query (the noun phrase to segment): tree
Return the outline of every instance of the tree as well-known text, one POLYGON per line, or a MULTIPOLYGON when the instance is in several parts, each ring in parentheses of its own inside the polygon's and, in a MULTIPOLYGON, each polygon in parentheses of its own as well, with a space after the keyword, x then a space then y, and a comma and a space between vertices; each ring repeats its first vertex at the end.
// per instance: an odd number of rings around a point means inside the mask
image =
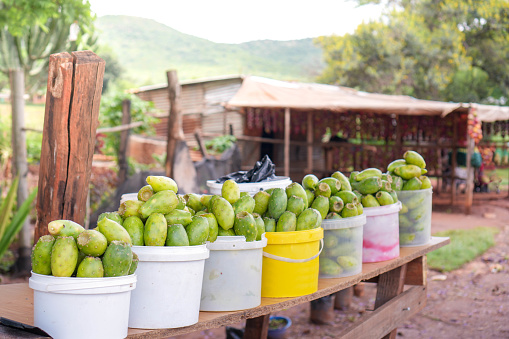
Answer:
MULTIPOLYGON (((449 100, 459 101, 464 98, 473 96, 457 93, 458 89, 469 87, 455 82, 476 78, 475 88, 488 88, 478 97, 481 101, 490 96, 508 96, 509 84, 509 36, 507 29, 509 25, 509 2, 501 0, 390 0, 384 2, 389 10, 380 20, 359 25, 355 33, 342 36, 322 37, 315 40, 324 50, 327 66, 319 80, 328 83, 336 83, 364 90, 392 94, 408 94, 424 99, 449 100)), ((357 0, 359 4, 374 3, 383 3, 379 0, 357 0)))
MULTIPOLYGON (((28 198, 27 176, 28 170, 26 156, 26 140, 24 128, 24 95, 27 83, 36 83, 37 77, 46 73, 50 54, 64 51, 69 48, 78 47, 93 31, 94 16, 90 13, 90 3, 80 0, 0 0, 0 72, 8 76, 10 81, 12 114, 13 174, 20 176, 17 198, 18 207, 28 198), (80 29, 75 41, 70 41, 69 35, 72 24, 78 25, 80 29), (36 80, 28 82, 27 77, 36 80)), ((30 271, 30 255, 32 244, 32 233, 27 221, 21 233, 20 240, 18 267, 22 272, 30 271)))

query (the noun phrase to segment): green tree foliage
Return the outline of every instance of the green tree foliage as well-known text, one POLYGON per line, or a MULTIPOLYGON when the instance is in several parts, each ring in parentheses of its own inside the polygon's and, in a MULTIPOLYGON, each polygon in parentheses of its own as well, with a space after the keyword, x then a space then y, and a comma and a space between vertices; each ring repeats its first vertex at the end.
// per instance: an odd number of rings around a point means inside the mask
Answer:
POLYGON ((368 91, 391 94, 404 94, 426 99, 465 101, 475 100, 482 101, 489 97, 509 95, 509 2, 502 0, 358 0, 358 4, 379 3, 386 3, 388 10, 380 20, 359 25, 354 33, 341 36, 319 37, 315 42, 323 48, 327 66, 318 80, 328 83, 335 83, 368 91))

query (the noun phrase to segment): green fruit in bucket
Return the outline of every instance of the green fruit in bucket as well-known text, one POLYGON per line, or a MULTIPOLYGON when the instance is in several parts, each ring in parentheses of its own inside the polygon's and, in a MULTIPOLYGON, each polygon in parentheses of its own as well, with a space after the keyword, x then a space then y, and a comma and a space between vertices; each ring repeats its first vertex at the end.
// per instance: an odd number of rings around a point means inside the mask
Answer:
POLYGON ((412 164, 417 166, 423 169, 427 166, 426 165, 424 158, 418 153, 414 151, 408 150, 410 151, 406 151, 403 155, 403 157, 407 164, 412 164))
POLYGON ((393 182, 391 184, 391 188, 395 191, 400 191, 402 189, 403 185, 403 180, 402 178, 398 176, 394 176, 393 178, 393 182))
POLYGON ((399 215, 399 227, 402 228, 406 228, 411 227, 413 223, 410 220, 406 215, 399 215))
POLYGON ((307 195, 304 188, 298 183, 294 182, 292 183, 286 187, 285 191, 286 193, 287 199, 290 199, 291 196, 296 196, 302 198, 306 206, 308 205, 307 199, 307 195))
POLYGON ((339 191, 340 191, 341 187, 341 182, 337 179, 332 177, 328 177, 320 180, 318 184, 322 183, 326 183, 331 189, 331 195, 333 195, 339 191))
POLYGON ((256 241, 260 241, 262 237, 262 234, 265 233, 265 224, 262 218, 259 214, 253 214, 257 231, 256 241))
POLYGON ((172 224, 167 227, 167 237, 165 241, 165 246, 189 246, 189 238, 185 229, 183 225, 179 224, 172 224))
POLYGON ((408 180, 412 178, 421 176, 421 168, 415 165, 414 165, 408 164, 410 165, 404 165, 396 168, 394 171, 395 174, 405 180, 408 180))
POLYGON ((402 207, 399 213, 400 214, 405 214, 409 211, 408 207, 404 204, 402 204, 402 207))
POLYGON ((275 232, 276 230, 276 223, 275 219, 267 217, 263 217, 265 232, 275 232))
POLYGON ((202 210, 207 207, 205 206, 201 203, 201 196, 200 198, 197 194, 189 193, 191 194, 186 194, 184 195, 184 199, 186 202, 186 206, 190 207, 191 208, 195 211, 197 212, 202 210))
POLYGON ((415 240, 416 234, 414 233, 401 233, 400 231, 399 238, 400 245, 405 245, 410 243, 415 240))
POLYGON ((206 218, 208 222, 209 226, 209 234, 207 240, 207 241, 212 242, 213 242, 217 239, 219 226, 218 225, 217 220, 213 214, 211 213, 206 213, 201 215, 201 216, 206 218))
POLYGON ((319 196, 323 196, 327 198, 329 198, 331 195, 332 194, 330 186, 326 183, 325 182, 321 182, 316 186, 314 194, 315 194, 315 199, 319 196))
POLYGON ((75 239, 77 239, 78 235, 85 230, 81 225, 73 221, 69 220, 55 220, 48 223, 48 230, 51 235, 55 237, 71 236, 75 239))
POLYGON ((338 245, 338 239, 333 235, 326 235, 324 238, 324 248, 330 248, 334 247, 338 245))
POLYGON ((260 191, 255 194, 253 198, 255 202, 255 206, 253 210, 253 213, 257 213, 261 215, 263 215, 267 210, 270 197, 270 194, 264 191, 260 191))
POLYGON ((133 253, 133 257, 131 265, 129 269, 128 275, 130 275, 134 274, 138 266, 139 260, 139 259, 138 255, 134 252, 133 253))
POLYGON ((319 181, 319 179, 313 174, 309 174, 305 175, 302 181, 302 184, 303 188, 311 190, 314 190, 319 181))
POLYGON ((133 258, 132 250, 130 245, 124 242, 120 241, 112 241, 108 246, 102 258, 102 261, 104 269, 104 277, 114 277, 123 276, 127 275, 131 266, 133 258))
POLYGON ((320 258, 319 263, 319 269, 320 273, 328 275, 336 276, 341 274, 342 270, 340 266, 335 262, 329 258, 320 258))
POLYGON ((393 180, 392 176, 388 173, 384 173, 384 175, 383 173, 381 179, 386 181, 390 183, 388 184, 391 184, 393 180))
POLYGON ((78 267, 76 276, 84 278, 99 278, 104 277, 104 268, 101 260, 99 257, 87 256, 81 262, 78 267))
POLYGON ((419 179, 421 180, 422 186, 421 184, 421 189, 428 189, 432 187, 432 184, 430 179, 426 176, 420 176, 419 179))
POLYGON ((176 182, 171 178, 164 176, 149 176, 146 178, 146 182, 153 188, 154 192, 157 192, 166 190, 170 190, 174 192, 174 193, 178 193, 178 187, 176 182))
POLYGON ((382 185, 382 181, 381 181, 380 177, 369 177, 359 182, 357 189, 360 193, 364 195, 367 194, 373 194, 379 191, 382 185))
POLYGON ((416 190, 420 190, 422 186, 422 183, 419 178, 415 177, 410 179, 405 183, 404 184, 402 188, 403 191, 416 190))
POLYGON ((125 228, 116 222, 111 220, 107 218, 104 218, 98 222, 96 230, 102 233, 106 237, 108 244, 115 240, 122 241, 132 245, 132 240, 129 234, 125 228))
POLYGON ((194 216, 192 222, 186 227, 186 231, 189 239, 189 246, 200 245, 205 244, 209 236, 210 226, 209 228, 209 223, 207 218, 202 216, 194 216))
POLYGON ((276 232, 286 232, 295 231, 296 229, 296 224, 297 220, 296 216, 293 212, 287 211, 285 211, 278 220, 276 224, 276 232))
POLYGON ((345 270, 351 269, 358 266, 359 265, 359 261, 355 258, 352 256, 338 256, 337 259, 337 263, 345 270))
POLYGON ((342 219, 342 218, 338 213, 334 212, 329 212, 326 217, 325 219, 329 220, 331 219, 335 220, 333 219, 342 219))
POLYGON ((390 205, 394 203, 393 197, 390 194, 390 193, 383 191, 379 191, 376 195, 376 199, 379 203, 381 206, 390 205))
POLYGON ((181 224, 184 226, 186 226, 192 222, 192 215, 189 211, 183 210, 174 209, 174 210, 164 215, 167 223, 168 225, 177 224, 181 224))
POLYGON ((82 261, 87 255, 80 251, 78 251, 78 258, 76 266, 72 276, 76 276, 77 272, 79 266, 82 261))
POLYGON ((237 183, 230 179, 224 182, 221 189, 221 196, 225 199, 231 204, 234 204, 240 197, 240 189, 237 183))
POLYGON ((269 217, 271 217, 277 220, 282 215, 285 210, 286 212, 287 204, 287 198, 286 191, 281 188, 274 188, 274 189, 269 200, 268 209, 267 213, 269 217))
POLYGON ((363 205, 359 202, 358 201, 355 205, 357 210, 358 215, 364 214, 363 213, 363 205))
POLYGON ((357 206, 353 203, 347 203, 343 209, 341 213, 342 218, 346 218, 356 216, 358 215, 358 211, 357 206))
POLYGON ((121 225, 123 225, 123 219, 118 212, 106 212, 99 215, 98 220, 99 221, 106 217, 107 218, 116 222, 120 224, 121 225))
POLYGON ((311 208, 316 209, 320 214, 322 219, 325 219, 329 211, 329 198, 319 195, 320 196, 316 196, 311 206, 311 208))
POLYGON ((391 184, 386 180, 381 180, 381 184, 380 191, 384 191, 389 192, 393 190, 391 184))
POLYGON ((371 194, 366 194, 368 195, 364 195, 361 199, 361 202, 364 207, 379 207, 380 205, 380 204, 376 198, 371 194))
POLYGON ((320 227, 323 219, 319 211, 313 208, 309 208, 305 210, 298 216, 295 231, 308 230, 320 227))
POLYGON ((340 171, 336 171, 330 176, 340 181, 341 187, 340 191, 351 191, 352 189, 350 182, 346 176, 341 172, 340 171))
MULTIPOLYGON (((178 203, 175 209, 182 210, 186 207, 186 202, 183 195, 177 194, 178 203)), ((201 202, 201 199, 200 200, 201 202)))
POLYGON ((159 213, 154 213, 150 215, 145 224, 144 233, 144 244, 147 246, 164 246, 167 236, 167 223, 165 218, 163 214, 159 213))
POLYGON ((248 192, 240 192, 240 197, 246 196, 250 196, 250 193, 248 192))
MULTIPOLYGON (((358 202, 360 202, 362 198, 362 194, 359 191, 355 190, 351 192, 354 193, 357 198, 358 202)), ((354 202, 353 200, 352 202, 354 202)))
POLYGON ((315 196, 314 192, 308 189, 305 189, 305 190, 307 197, 307 208, 309 208, 314 200, 315 196))
POLYGON ((427 214, 428 210, 428 206, 427 206, 423 204, 419 206, 410 211, 408 214, 409 217, 414 220, 417 221, 424 217, 427 214))
POLYGON ((287 211, 293 212, 297 217, 306 207, 307 209, 307 205, 302 198, 294 195, 292 195, 288 200, 287 207, 287 211))
POLYGON ((203 194, 200 198, 200 202, 204 207, 208 209, 209 207, 209 203, 213 195, 207 194, 203 194))
POLYGON ((102 255, 106 250, 108 243, 106 238, 103 234, 96 230, 92 230, 88 229, 90 230, 86 230, 79 235, 77 239, 77 245, 80 251, 89 256, 98 257, 102 255))
POLYGON ((389 192, 389 193, 393 199, 393 203, 399 202, 398 201, 398 197, 396 192, 392 190, 392 191, 389 192))
POLYGON ((329 211, 337 213, 340 213, 341 211, 344 207, 344 201, 338 196, 331 196, 329 199, 329 211))
POLYGON ((210 202, 213 205, 211 210, 218 222, 219 226, 225 230, 227 230, 233 227, 235 219, 235 216, 233 208, 229 202, 223 198, 218 196, 216 199, 214 196, 210 202))
POLYGON ((148 218, 151 214, 156 213, 166 214, 170 212, 175 209, 179 202, 179 201, 174 191, 170 190, 164 190, 156 193, 145 202, 139 209, 142 219, 148 218))
POLYGON ((341 198, 345 204, 350 203, 355 203, 359 201, 361 201, 360 200, 354 192, 350 191, 341 191, 337 193, 334 195, 341 198))
POLYGON ((53 276, 60 277, 71 277, 74 272, 77 265, 78 257, 78 248, 75 239, 71 236, 63 236, 57 238, 54 243, 52 248, 51 259, 51 271, 53 276))
POLYGON ((234 208, 234 213, 235 215, 243 211, 245 211, 252 214, 255 207, 255 202, 254 198, 249 195, 245 195, 245 196, 240 197, 236 202, 232 204, 233 210, 234 208))
POLYGON ((369 168, 363 170, 355 176, 355 181, 359 182, 369 178, 375 177, 380 178, 382 177, 382 171, 377 168, 369 168))
POLYGON ((51 275, 51 253, 53 245, 54 245, 55 239, 52 235, 44 235, 39 238, 37 242, 33 248, 31 253, 32 271, 35 273, 43 275, 51 275))
POLYGON ((257 237, 257 229, 256 222, 251 214, 247 212, 243 211, 235 216, 234 229, 236 235, 241 235, 245 236, 247 242, 255 241, 257 237))
POLYGON ((425 196, 422 194, 416 194, 405 202, 409 210, 411 210, 422 204, 424 202, 425 196))
POLYGON ((236 236, 236 235, 233 228, 226 230, 222 229, 224 228, 219 227, 218 230, 218 236, 236 236))
POLYGON ((145 202, 137 200, 128 200, 121 203, 118 212, 124 219, 131 216, 137 216, 141 218, 140 208, 144 205, 145 202))
POLYGON ((138 191, 138 195, 137 196, 138 200, 145 202, 155 193, 151 185, 145 185, 138 191))
POLYGON ((392 161, 387 167, 387 171, 390 172, 394 172, 394 171, 396 168, 407 164, 405 160, 403 159, 399 159, 392 161))

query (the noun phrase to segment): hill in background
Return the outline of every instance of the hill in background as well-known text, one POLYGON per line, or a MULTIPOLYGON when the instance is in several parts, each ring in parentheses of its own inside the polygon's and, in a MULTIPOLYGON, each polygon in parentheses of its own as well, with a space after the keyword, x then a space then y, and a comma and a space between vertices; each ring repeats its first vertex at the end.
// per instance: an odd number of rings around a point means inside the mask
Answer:
POLYGON ((143 85, 166 82, 166 70, 176 69, 181 80, 230 74, 258 75, 283 80, 314 81, 324 67, 321 49, 313 44, 312 39, 285 41, 262 40, 236 44, 215 43, 211 41, 182 33, 153 20, 127 16, 104 16, 97 19, 97 27, 99 31, 99 43, 110 46, 117 56, 122 67, 137 85, 143 85))

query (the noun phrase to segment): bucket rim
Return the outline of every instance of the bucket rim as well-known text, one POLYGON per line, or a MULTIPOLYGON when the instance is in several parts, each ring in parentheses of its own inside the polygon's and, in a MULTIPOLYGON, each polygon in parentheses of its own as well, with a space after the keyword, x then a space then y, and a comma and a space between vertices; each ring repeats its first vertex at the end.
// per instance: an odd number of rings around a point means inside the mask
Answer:
POLYGON ((367 221, 366 216, 363 212, 363 214, 356 216, 347 218, 337 219, 326 219, 322 220, 322 224, 321 225, 324 230, 334 230, 339 229, 359 227, 365 225, 367 221))
POLYGON ((132 246, 133 251, 138 255, 140 262, 178 262, 195 261, 207 259, 209 256, 209 251, 206 244, 201 245, 185 246, 132 246))
POLYGON ((401 210, 402 206, 402 205, 401 201, 396 201, 398 202, 392 204, 383 206, 375 207, 364 207, 363 211, 364 213, 367 217, 374 216, 385 215, 399 212, 401 210))
POLYGON ((127 290, 131 290, 135 288, 137 280, 137 276, 136 273, 130 275, 115 277, 89 278, 73 277, 57 277, 50 275, 42 275, 31 271, 31 276, 29 279, 29 287, 36 291, 55 293, 69 293, 73 291, 84 290, 102 289, 102 292, 94 291, 89 294, 99 294, 119 292, 119 287, 127 288, 127 290), (103 290, 110 288, 112 290, 103 290))
POLYGON ((260 241, 255 241, 247 242, 245 236, 218 236, 215 242, 207 242, 207 247, 210 251, 233 250, 231 251, 246 250, 257 249, 264 248, 267 244, 267 238, 265 237, 265 233, 263 233, 260 241))
POLYGON ((420 192, 422 193, 426 192, 431 191, 432 194, 433 192, 433 187, 429 187, 431 188, 416 190, 402 190, 396 191, 397 194, 402 193, 416 193, 420 192))
POLYGON ((309 230, 294 231, 288 232, 265 232, 267 239, 268 245, 275 244, 283 244, 302 243, 315 241, 319 240, 323 238, 323 228, 319 227, 309 230))

